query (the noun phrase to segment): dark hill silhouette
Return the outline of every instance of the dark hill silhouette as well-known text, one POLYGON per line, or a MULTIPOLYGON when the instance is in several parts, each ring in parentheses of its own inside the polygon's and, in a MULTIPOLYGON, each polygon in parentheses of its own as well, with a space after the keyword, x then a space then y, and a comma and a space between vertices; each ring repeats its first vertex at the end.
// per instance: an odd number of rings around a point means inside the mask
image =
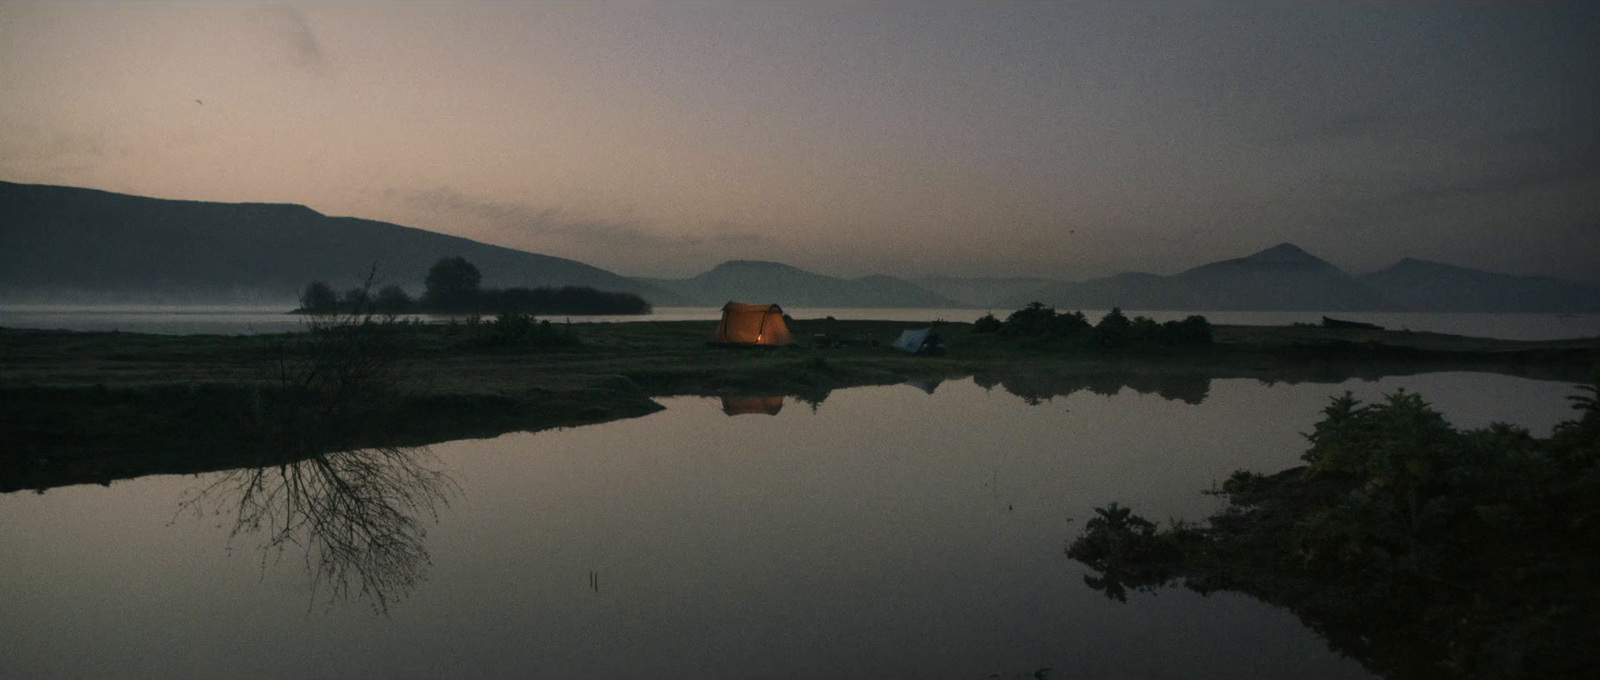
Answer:
POLYGON ((1183 272, 1172 277, 1173 281, 1195 298, 1204 309, 1343 310, 1376 310, 1390 307, 1383 297, 1347 273, 1291 244, 1284 243, 1246 257, 1207 264, 1183 272))
POLYGON ((577 261, 515 250, 405 226, 350 217, 329 217, 300 205, 248 203, 233 204, 148 198, 89 189, 0 182, 0 299, 54 301, 293 302, 309 281, 322 280, 342 289, 356 285, 368 268, 376 264, 380 282, 398 284, 419 294, 428 268, 442 257, 462 255, 481 269, 485 287, 543 287, 586 286, 601 290, 635 293, 656 305, 684 304, 682 297, 577 261))
POLYGON ((1394 303, 1409 309, 1468 312, 1600 312, 1600 288, 1555 278, 1507 275, 1406 257, 1390 267, 1359 277, 1394 303))
POLYGON ((1347 273, 1293 245, 1284 243, 1243 258, 1225 260, 1199 266, 1171 276, 1142 273, 1125 273, 1100 279, 1052 285, 1006 300, 1010 306, 1019 306, 1035 300, 1066 309, 1105 309, 1113 307, 1142 310, 1313 310, 1336 311, 1379 310, 1393 307, 1381 295, 1347 273))
POLYGON ((850 279, 825 276, 780 263, 754 260, 735 260, 723 263, 706 272, 688 279, 643 279, 641 280, 708 304, 720 304, 730 300, 754 303, 772 302, 788 307, 955 307, 958 303, 901 279, 881 275, 850 279))

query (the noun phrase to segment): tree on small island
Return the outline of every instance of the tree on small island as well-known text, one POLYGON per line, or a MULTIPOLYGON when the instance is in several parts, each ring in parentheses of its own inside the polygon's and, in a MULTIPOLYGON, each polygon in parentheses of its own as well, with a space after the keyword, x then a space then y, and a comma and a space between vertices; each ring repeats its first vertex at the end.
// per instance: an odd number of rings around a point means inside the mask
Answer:
POLYGON ((425 281, 426 290, 422 299, 423 305, 431 309, 446 311, 467 311, 482 299, 482 292, 480 288, 481 274, 477 267, 462 257, 456 256, 441 259, 431 267, 425 281))
POLYGON ((313 311, 333 310, 338 307, 339 299, 337 293, 326 282, 314 281, 308 285, 300 297, 300 310, 313 311))
POLYGON ((342 297, 327 283, 319 281, 310 282, 300 297, 300 307, 294 312, 312 314, 375 312, 385 314, 555 314, 574 315, 597 314, 649 314, 653 309, 644 299, 633 293, 600 291, 589 287, 481 289, 482 274, 476 266, 459 256, 441 258, 430 269, 425 279, 425 291, 419 299, 413 299, 401 286, 389 285, 377 291, 375 296, 369 294, 370 287, 354 289, 342 297))

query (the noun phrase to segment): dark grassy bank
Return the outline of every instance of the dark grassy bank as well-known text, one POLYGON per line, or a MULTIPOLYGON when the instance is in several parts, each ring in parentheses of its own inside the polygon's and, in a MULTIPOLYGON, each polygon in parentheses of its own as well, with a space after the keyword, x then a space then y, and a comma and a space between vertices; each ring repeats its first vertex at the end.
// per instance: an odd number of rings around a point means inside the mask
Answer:
POLYGON ((659 409, 651 397, 677 395, 787 394, 816 404, 843 387, 971 377, 1034 402, 1082 390, 1113 393, 1124 386, 1198 404, 1216 378, 1327 382, 1444 370, 1476 370, 1555 380, 1584 380, 1600 341, 1517 342, 1401 332, 1217 326, 1211 344, 1110 348, 1053 337, 1013 337, 974 331, 972 324, 938 324, 946 350, 939 356, 908 356, 886 347, 902 330, 927 324, 875 321, 794 320, 795 348, 731 351, 706 346, 716 321, 549 324, 509 314, 499 320, 438 326, 379 322, 351 337, 310 333, 248 336, 177 336, 0 329, 0 491, 44 488, 151 474, 214 470, 356 447, 406 446, 634 417, 659 409), (366 365, 374 355, 384 358, 379 369, 366 365), (359 372, 382 369, 381 381, 359 372))

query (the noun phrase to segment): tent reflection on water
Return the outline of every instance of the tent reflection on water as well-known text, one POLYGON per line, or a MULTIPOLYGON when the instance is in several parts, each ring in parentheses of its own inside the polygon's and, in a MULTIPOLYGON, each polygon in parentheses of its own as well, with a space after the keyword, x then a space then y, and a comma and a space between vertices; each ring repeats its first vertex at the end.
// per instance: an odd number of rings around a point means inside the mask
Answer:
POLYGON ((783 406, 784 396, 721 396, 724 413, 730 416, 754 414, 777 415, 783 406))

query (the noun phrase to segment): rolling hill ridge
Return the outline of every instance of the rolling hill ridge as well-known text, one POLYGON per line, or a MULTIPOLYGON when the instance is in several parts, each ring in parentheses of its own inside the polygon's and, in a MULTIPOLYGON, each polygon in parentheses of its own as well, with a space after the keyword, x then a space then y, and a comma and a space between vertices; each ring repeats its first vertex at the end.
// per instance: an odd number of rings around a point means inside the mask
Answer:
POLYGON ((235 204, 147 198, 88 189, 0 182, 0 299, 56 302, 119 301, 189 303, 292 302, 309 281, 322 280, 340 289, 357 285, 369 267, 376 266, 379 283, 393 283, 419 293, 428 268, 440 258, 461 255, 481 269, 484 287, 586 286, 604 290, 636 293, 655 305, 684 304, 679 296, 581 262, 506 248, 405 226, 350 217, 329 217, 301 205, 246 203, 235 204))
POLYGON ((376 266, 380 285, 393 283, 419 294, 428 268, 441 257, 464 256, 481 270, 485 288, 587 286, 601 290, 636 293, 656 306, 716 306, 730 300, 801 307, 1019 308, 1035 300, 1061 309, 1198 310, 1518 312, 1600 312, 1600 288, 1555 278, 1506 275, 1410 258, 1377 272, 1354 276, 1292 244, 1284 243, 1244 257, 1207 263, 1170 276, 1133 272, 1076 282, 1027 277, 983 278, 928 276, 912 280, 878 275, 855 278, 833 277, 770 261, 734 259, 688 279, 630 278, 573 260, 517 250, 411 227, 351 217, 329 217, 299 204, 223 203, 147 198, 90 189, 0 182, 0 302, 221 304, 226 303, 291 304, 308 282, 320 279, 340 289, 356 286, 369 267, 376 266))

